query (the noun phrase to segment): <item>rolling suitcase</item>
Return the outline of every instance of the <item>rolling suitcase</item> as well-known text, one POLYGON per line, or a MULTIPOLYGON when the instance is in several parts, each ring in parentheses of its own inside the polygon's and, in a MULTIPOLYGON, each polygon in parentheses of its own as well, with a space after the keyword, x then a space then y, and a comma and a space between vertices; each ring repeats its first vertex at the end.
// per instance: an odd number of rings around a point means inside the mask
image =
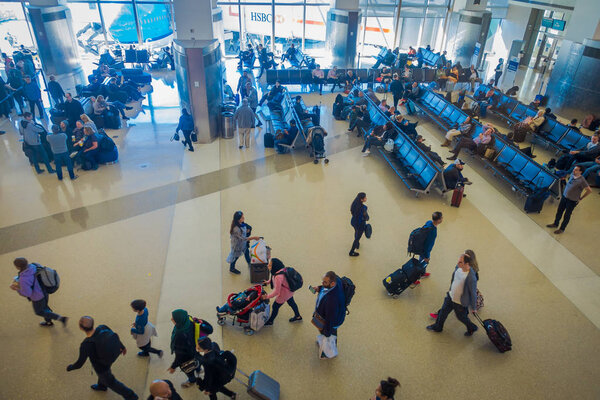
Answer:
POLYGON ((428 264, 424 261, 420 261, 416 258, 412 258, 402 266, 402 267, 386 277, 383 281, 384 286, 390 295, 395 296, 399 295, 411 285, 415 283, 422 276, 428 264))
POLYGON ((491 319, 487 319, 482 321, 478 314, 474 313, 476 318, 486 331, 487 334, 490 340, 496 347, 501 353, 511 350, 512 346, 512 342, 509 334, 506 329, 499 321, 491 319))
POLYGON ((460 207, 464 192, 464 186, 460 185, 461 186, 458 186, 454 189, 451 202, 451 206, 456 207, 460 207))
POLYGON ((259 370, 252 372, 249 376, 239 369, 236 370, 249 379, 247 384, 236 378, 234 378, 247 387, 247 392, 252 398, 262 400, 278 400, 280 395, 280 387, 279 383, 259 370))
POLYGON ((546 189, 542 189, 534 192, 528 196, 524 206, 525 213, 530 213, 535 212, 540 213, 543 207, 544 202, 550 196, 550 191, 546 189))
POLYGON ((274 137, 272 133, 267 132, 267 133, 264 134, 264 147, 267 148, 274 148, 274 137))
POLYGON ((254 264, 250 264, 250 282, 253 284, 261 284, 265 281, 269 279, 269 274, 270 274, 268 269, 267 264, 259 263, 254 264))

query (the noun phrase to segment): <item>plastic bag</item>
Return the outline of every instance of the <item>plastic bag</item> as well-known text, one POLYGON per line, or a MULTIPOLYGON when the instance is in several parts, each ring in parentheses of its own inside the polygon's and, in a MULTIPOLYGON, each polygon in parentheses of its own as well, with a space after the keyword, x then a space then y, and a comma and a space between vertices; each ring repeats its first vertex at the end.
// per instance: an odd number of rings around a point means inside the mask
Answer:
POLYGON ((323 359, 324 358, 333 358, 338 355, 337 342, 337 336, 333 335, 326 337, 320 333, 317 337, 317 341, 319 345, 319 358, 323 359))
POLYGON ((394 142, 392 139, 388 139, 384 145, 384 150, 391 153, 394 149, 394 142))

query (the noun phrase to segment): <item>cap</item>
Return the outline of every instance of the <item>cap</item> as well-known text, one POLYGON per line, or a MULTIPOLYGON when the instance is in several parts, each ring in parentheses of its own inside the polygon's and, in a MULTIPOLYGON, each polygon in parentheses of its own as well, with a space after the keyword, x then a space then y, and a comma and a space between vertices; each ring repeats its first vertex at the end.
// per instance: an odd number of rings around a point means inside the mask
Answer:
POLYGON ((459 165, 459 164, 461 165, 465 165, 465 162, 460 159, 456 159, 454 163, 454 164, 459 165))

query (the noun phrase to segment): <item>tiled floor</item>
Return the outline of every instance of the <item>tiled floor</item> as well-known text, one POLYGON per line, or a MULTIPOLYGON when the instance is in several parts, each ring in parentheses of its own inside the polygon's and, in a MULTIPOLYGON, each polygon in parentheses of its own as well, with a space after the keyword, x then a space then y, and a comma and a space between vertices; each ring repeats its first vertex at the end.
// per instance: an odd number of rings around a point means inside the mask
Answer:
MULTIPOLYGON (((65 367, 76 359, 78 346, 84 335, 76 327, 76 318, 88 314, 117 331, 130 351, 113 366, 117 377, 143 395, 151 379, 169 378, 177 385, 185 379, 179 371, 171 377, 166 371, 173 357, 137 359, 128 329, 134 317, 128 305, 133 298, 145 298, 159 333, 155 346, 168 350, 171 326, 170 311, 179 307, 215 323, 214 306, 221 304, 229 293, 249 287, 248 272, 240 259, 241 276, 231 276, 224 261, 229 251, 228 229, 233 212, 242 209, 257 235, 264 236, 276 256, 302 272, 306 286, 317 283, 325 271, 332 269, 353 279, 358 290, 339 334, 340 357, 327 361, 318 361, 314 328, 309 322, 315 299, 305 287, 295 295, 305 320, 301 323, 287 323, 292 311, 284 305, 275 324, 248 338, 237 326, 216 327, 213 337, 226 348, 235 350, 241 370, 261 369, 281 382, 282 399, 369 399, 379 380, 392 375, 403 383, 398 398, 497 399, 596 399, 600 397, 599 263, 595 253, 599 197, 595 192, 575 210, 569 231, 557 239, 543 227, 556 205, 547 203, 541 215, 525 215, 513 194, 467 159, 466 175, 474 181, 460 209, 449 207, 449 199, 433 194, 416 199, 376 152, 365 158, 360 156, 361 140, 346 133, 346 123, 331 120, 330 111, 333 95, 305 95, 307 105, 322 103, 322 123, 329 133, 327 144, 331 163, 314 165, 301 145, 292 154, 280 155, 262 145, 262 132, 257 131, 251 149, 238 150, 236 140, 218 140, 191 153, 170 140, 179 112, 172 104, 149 109, 116 133, 121 161, 93 172, 80 171, 80 180, 59 183, 55 176, 34 174, 22 153, 15 130, 0 137, 0 204, 0 257, 7 286, 14 272, 11 259, 20 255, 56 268, 61 273, 62 287, 50 300, 56 311, 73 317, 69 327, 40 328, 28 302, 8 290, 0 291, 0 307, 4 320, 0 328, 0 348, 2 355, 0 399, 118 399, 114 393, 96 394, 88 388, 94 381, 89 363, 81 370, 67 373, 65 367), (451 315, 442 334, 427 333, 428 315, 440 306, 458 256, 466 247, 476 251, 481 268, 480 288, 486 300, 481 317, 501 320, 510 331, 514 344, 513 351, 500 355, 480 330, 471 339, 463 336, 464 329, 451 315), (405 247, 409 232, 437 209, 445 215, 432 256, 431 277, 396 300, 386 296, 380 280, 406 261, 405 247), (370 240, 363 239, 358 259, 346 256, 352 239, 348 208, 357 191, 366 191, 374 234, 370 240)), ((442 155, 441 134, 423 119, 417 128, 442 155)), ((180 390, 186 399, 201 399, 205 396, 193 388, 180 390)), ((235 381, 228 385, 247 400, 244 388, 235 381)))

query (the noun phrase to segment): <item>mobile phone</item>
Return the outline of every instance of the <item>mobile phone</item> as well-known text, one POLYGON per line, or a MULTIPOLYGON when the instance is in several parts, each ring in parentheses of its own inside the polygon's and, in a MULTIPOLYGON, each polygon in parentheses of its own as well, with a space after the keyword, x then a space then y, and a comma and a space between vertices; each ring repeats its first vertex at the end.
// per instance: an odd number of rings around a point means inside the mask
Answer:
POLYGON ((308 288, 311 292, 311 293, 315 294, 316 293, 316 289, 311 285, 310 284, 308 288))

